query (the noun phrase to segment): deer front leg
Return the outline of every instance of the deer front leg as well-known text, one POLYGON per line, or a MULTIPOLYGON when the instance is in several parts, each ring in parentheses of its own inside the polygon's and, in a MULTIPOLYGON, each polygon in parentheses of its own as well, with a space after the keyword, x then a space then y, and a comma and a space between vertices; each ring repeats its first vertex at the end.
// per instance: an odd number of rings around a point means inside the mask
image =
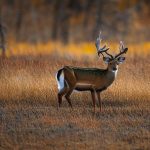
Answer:
POLYGON ((102 105, 100 93, 99 91, 95 92, 97 93, 98 101, 99 101, 100 113, 102 109, 102 105))
POLYGON ((95 108, 96 102, 95 95, 95 91, 91 91, 92 100, 93 102, 94 112, 95 114, 95 108))

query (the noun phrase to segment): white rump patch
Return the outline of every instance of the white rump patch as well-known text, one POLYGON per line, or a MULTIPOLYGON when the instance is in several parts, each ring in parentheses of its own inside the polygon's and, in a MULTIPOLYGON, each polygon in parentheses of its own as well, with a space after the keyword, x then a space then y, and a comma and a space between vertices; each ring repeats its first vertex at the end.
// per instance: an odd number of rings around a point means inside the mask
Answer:
POLYGON ((64 87, 64 75, 63 70, 58 78, 60 79, 58 81, 57 77, 57 73, 56 75, 56 78, 58 86, 59 91, 63 89, 64 87))

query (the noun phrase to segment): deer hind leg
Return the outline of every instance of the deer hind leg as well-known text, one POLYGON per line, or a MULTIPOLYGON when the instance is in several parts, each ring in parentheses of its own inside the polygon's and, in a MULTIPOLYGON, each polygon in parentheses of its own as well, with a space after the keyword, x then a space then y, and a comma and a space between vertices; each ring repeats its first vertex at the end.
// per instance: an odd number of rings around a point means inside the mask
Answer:
POLYGON ((93 102, 94 112, 95 114, 95 110, 96 100, 95 95, 95 91, 91 91, 92 100, 93 102))
POLYGON ((62 97, 67 93, 69 89, 68 85, 64 79, 61 79, 63 80, 59 82, 62 82, 58 84, 61 84, 58 86, 60 86, 58 94, 58 106, 60 107, 62 103, 62 97))
POLYGON ((67 93, 68 89, 67 87, 62 88, 64 89, 60 89, 62 90, 58 92, 58 106, 60 107, 62 103, 62 99, 63 95, 65 95, 67 93))
POLYGON ((71 102, 70 95, 72 94, 73 90, 73 88, 70 88, 66 94, 65 97, 70 107, 72 108, 72 103, 71 102))
MULTIPOLYGON (((65 90, 62 90, 65 92, 62 92, 66 99, 69 104, 70 107, 72 107, 70 96, 73 91, 74 88, 76 83, 76 79, 74 73, 72 69, 66 66, 65 68, 64 66, 64 69, 61 75, 63 76, 60 77, 59 86, 60 88, 63 87, 63 89, 66 88, 65 90)), ((61 102, 61 97, 60 100, 61 102)))

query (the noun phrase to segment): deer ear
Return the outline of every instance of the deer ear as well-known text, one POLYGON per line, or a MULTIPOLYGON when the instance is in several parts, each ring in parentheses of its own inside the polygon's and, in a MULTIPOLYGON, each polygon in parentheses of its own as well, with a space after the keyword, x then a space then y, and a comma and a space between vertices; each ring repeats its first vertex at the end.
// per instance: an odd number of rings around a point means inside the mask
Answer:
POLYGON ((118 63, 123 63, 125 59, 125 57, 120 57, 117 59, 118 63))
POLYGON ((108 57, 103 57, 103 61, 107 64, 110 62, 110 58, 108 57))

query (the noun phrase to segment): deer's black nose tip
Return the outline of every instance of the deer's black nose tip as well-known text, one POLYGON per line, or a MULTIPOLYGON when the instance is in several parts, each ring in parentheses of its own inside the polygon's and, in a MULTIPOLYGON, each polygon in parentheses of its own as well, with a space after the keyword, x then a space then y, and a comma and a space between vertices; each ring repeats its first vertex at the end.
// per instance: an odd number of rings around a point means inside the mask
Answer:
POLYGON ((118 69, 115 67, 113 67, 113 71, 116 71, 118 69))

